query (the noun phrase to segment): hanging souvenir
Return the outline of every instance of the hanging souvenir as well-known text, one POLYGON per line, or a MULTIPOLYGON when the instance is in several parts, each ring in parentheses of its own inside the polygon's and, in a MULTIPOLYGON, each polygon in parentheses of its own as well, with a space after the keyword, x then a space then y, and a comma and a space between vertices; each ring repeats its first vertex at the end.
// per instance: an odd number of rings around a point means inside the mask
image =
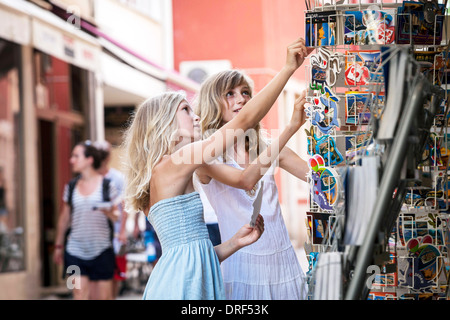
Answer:
MULTIPOLYGON (((408 256, 400 263, 399 264, 399 285, 408 287, 422 291, 427 291, 436 286, 440 279, 443 267, 443 262, 442 255, 438 248, 432 244, 434 239, 429 235, 423 237, 411 238, 406 245, 408 252, 408 256)), ((441 279, 444 283, 446 281, 441 279)))
POLYGON ((312 54, 310 58, 311 68, 311 83, 310 88, 314 90, 320 90, 322 91, 325 85, 331 87, 335 85, 338 75, 342 69, 342 65, 341 60, 342 54, 338 53, 334 53, 322 47, 318 49, 318 54, 312 54))
POLYGON ((319 96, 308 97, 310 104, 306 106, 305 111, 307 116, 310 120, 312 124, 318 127, 320 131, 324 134, 329 134, 332 129, 339 127, 338 114, 338 107, 337 103, 339 99, 331 90, 328 86, 324 86, 324 94, 320 94, 319 96))
POLYGON ((308 154, 312 156, 315 154, 319 154, 324 158, 326 166, 333 166, 337 165, 342 162, 344 158, 337 148, 336 145, 335 139, 329 135, 325 135, 321 137, 317 137, 314 131, 314 126, 311 126, 309 131, 305 129, 305 131, 308 136, 307 143, 308 141, 308 154))
POLYGON ((338 175, 334 169, 325 166, 325 162, 322 156, 317 154, 309 159, 308 164, 311 170, 309 174, 311 181, 312 200, 323 210, 327 210, 332 211, 338 200, 339 195, 339 191, 338 175))

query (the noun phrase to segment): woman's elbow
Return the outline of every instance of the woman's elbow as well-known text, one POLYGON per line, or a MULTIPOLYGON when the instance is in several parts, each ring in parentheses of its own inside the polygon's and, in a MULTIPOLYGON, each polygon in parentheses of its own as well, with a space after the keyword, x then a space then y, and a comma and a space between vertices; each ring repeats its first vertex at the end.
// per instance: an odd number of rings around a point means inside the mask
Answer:
POLYGON ((247 130, 252 128, 256 126, 257 122, 254 120, 253 120, 251 116, 247 115, 244 113, 239 113, 237 117, 232 120, 237 122, 235 123, 236 127, 244 130, 244 132, 247 130))
POLYGON ((250 191, 253 190, 254 187, 257 182, 253 181, 249 179, 241 178, 238 183, 237 187, 246 191, 250 191))

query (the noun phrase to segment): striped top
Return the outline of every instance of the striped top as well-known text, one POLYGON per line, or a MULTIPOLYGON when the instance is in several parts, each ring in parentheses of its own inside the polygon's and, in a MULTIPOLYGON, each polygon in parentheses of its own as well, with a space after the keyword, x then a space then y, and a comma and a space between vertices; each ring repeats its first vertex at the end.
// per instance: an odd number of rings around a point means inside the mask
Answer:
MULTIPOLYGON (((111 246, 111 233, 107 217, 102 211, 96 210, 92 208, 103 201, 102 186, 102 181, 92 194, 85 196, 79 193, 77 185, 74 189, 72 199, 73 210, 71 214, 71 231, 69 236, 66 250, 69 254, 81 259, 90 260, 97 257, 105 250, 111 246)), ((109 188, 111 202, 118 196, 117 189, 111 180, 109 188)), ((63 198, 64 202, 68 203, 68 196, 69 188, 67 183, 64 190, 63 198)))

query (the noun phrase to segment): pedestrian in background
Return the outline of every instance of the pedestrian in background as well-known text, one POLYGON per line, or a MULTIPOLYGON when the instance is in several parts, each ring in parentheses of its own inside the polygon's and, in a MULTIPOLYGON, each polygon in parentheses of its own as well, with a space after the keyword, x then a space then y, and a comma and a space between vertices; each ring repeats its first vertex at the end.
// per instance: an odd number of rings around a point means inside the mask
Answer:
POLYGON ((60 264, 64 263, 65 270, 73 281, 73 296, 75 300, 112 300, 112 280, 114 275, 115 257, 112 242, 112 223, 118 219, 118 213, 117 206, 112 204, 119 195, 113 182, 107 180, 97 171, 101 164, 100 154, 90 141, 78 143, 74 148, 70 160, 72 171, 79 175, 71 182, 76 182, 73 188, 68 187, 73 183, 65 184, 62 209, 58 220, 54 256, 55 263, 60 264), (105 192, 111 202, 104 204, 105 192), (65 245, 65 235, 70 225, 70 232, 67 237, 67 242, 65 245))
MULTIPOLYGON (((125 249, 127 242, 127 237, 126 224, 128 216, 127 212, 124 209, 124 205, 123 201, 118 202, 117 207, 119 212, 119 216, 118 220, 114 222, 114 227, 113 246, 115 255, 116 265, 113 280, 113 298, 117 297, 120 289, 120 285, 126 278, 126 258, 125 249)), ((124 176, 122 172, 110 166, 111 158, 111 144, 107 141, 95 141, 94 146, 100 151, 101 163, 98 172, 108 179, 112 181, 118 192, 119 200, 123 198, 123 195, 125 184, 124 176)))

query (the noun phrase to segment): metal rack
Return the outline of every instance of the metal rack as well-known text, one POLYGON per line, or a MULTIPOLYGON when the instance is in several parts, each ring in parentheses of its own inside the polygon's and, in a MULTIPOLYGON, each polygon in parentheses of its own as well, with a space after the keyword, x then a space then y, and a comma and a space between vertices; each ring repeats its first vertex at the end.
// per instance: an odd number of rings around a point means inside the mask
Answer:
MULTIPOLYGON (((397 124, 391 136, 383 134, 385 132, 381 115, 386 116, 386 100, 381 106, 365 101, 364 110, 370 110, 372 115, 370 122, 350 127, 340 126, 329 131, 316 133, 311 128, 309 150, 311 156, 320 149, 311 144, 311 139, 324 141, 325 150, 343 148, 339 139, 345 139, 352 134, 356 136, 360 134, 372 139, 362 139, 362 152, 351 160, 344 155, 343 165, 331 165, 331 158, 326 159, 340 187, 338 199, 333 207, 324 209, 316 204, 312 196, 310 197, 309 224, 311 235, 317 231, 314 227, 314 216, 325 214, 329 216, 325 229, 321 231, 324 240, 319 244, 311 241, 310 252, 310 269, 307 274, 310 291, 309 299, 367 299, 372 288, 369 283, 377 274, 371 276, 371 267, 378 266, 375 270, 379 270, 389 259, 390 249, 397 251, 397 243, 390 248, 392 237, 396 233, 405 208, 409 214, 420 212, 441 212, 449 209, 447 192, 443 195, 439 196, 435 189, 419 206, 405 206, 405 199, 413 195, 413 186, 421 181, 418 171, 436 172, 437 165, 417 167, 420 163, 428 141, 432 140, 434 145, 429 152, 436 152, 436 143, 447 141, 447 136, 442 134, 447 125, 436 130, 436 117, 442 101, 447 99, 447 92, 441 86, 431 82, 420 70, 420 65, 415 59, 413 51, 438 46, 435 40, 432 45, 421 46, 413 45, 412 38, 410 44, 395 44, 362 46, 362 49, 381 49, 383 62, 376 71, 382 71, 385 77, 389 77, 389 70, 402 74, 402 81, 385 85, 384 79, 363 87, 362 91, 378 93, 384 89, 388 100, 389 91, 394 92, 397 97, 398 114, 392 118, 397 124), (361 159, 368 154, 375 156, 379 161, 377 197, 361 243, 349 243, 344 240, 348 222, 348 195, 345 190, 350 168, 361 165, 361 159), (331 288, 334 294, 318 293, 317 285, 324 286, 320 279, 325 269, 327 272, 339 270, 338 279, 334 279, 339 285, 331 288), (445 208, 439 207, 440 202, 445 203, 445 208), (329 267, 338 264, 339 268, 329 267)), ((329 10, 364 10, 370 6, 381 4, 381 8, 398 8, 403 2, 387 3, 346 3, 342 1, 326 5, 316 0, 307 12, 311 13, 329 10)), ((340 99, 345 98, 350 86, 343 84, 342 79, 333 79, 337 85, 333 90, 333 94, 340 99)), ((355 47, 341 44, 325 47, 332 52, 340 52, 340 60, 347 58, 345 52, 355 47)), ((317 90, 321 88, 316 83, 310 87, 310 103, 314 97, 320 96, 317 90)), ((447 47, 443 58, 448 59, 448 47, 446 29, 441 44, 447 47)), ((311 69, 306 68, 306 78, 312 83, 311 69)), ((397 261, 385 273, 391 272, 397 261)), ((442 267, 444 257, 437 257, 443 261, 438 262, 442 267)), ((394 294, 388 298, 397 299, 398 295, 394 294)), ((447 169, 442 179, 447 180, 447 169)), ((411 258, 399 256, 402 260, 411 258)), ((446 121, 448 109, 443 119, 446 121)), ((340 124, 344 120, 340 114, 340 124)), ((336 16, 343 15, 338 12, 336 16)))
MULTIPOLYGON (((408 153, 408 148, 414 147, 413 144, 420 148, 420 143, 428 133, 431 126, 430 119, 432 121, 441 101, 444 97, 444 93, 442 89, 433 85, 420 73, 416 75, 411 91, 410 89, 407 93, 408 99, 404 105, 400 123, 393 141, 392 146, 384 166, 379 188, 378 199, 372 214, 372 219, 367 231, 365 239, 362 245, 356 254, 349 257, 349 263, 355 266, 353 276, 349 284, 345 297, 347 299, 354 299, 365 298, 361 295, 364 291, 364 282, 367 276, 367 267, 374 263, 374 256, 376 253, 376 246, 385 243, 386 235, 391 232, 391 223, 387 224, 382 222, 395 220, 399 212, 397 203, 398 199, 392 197, 399 186, 405 187, 405 184, 401 184, 401 179, 400 174, 408 153), (423 105, 426 100, 431 100, 431 107, 427 115, 427 121, 423 125, 421 134, 418 132, 414 135, 410 135, 414 128, 417 128, 423 105)), ((402 50, 400 54, 408 56, 407 50, 402 50)), ((403 194, 403 190, 399 190, 399 197, 403 194)))

